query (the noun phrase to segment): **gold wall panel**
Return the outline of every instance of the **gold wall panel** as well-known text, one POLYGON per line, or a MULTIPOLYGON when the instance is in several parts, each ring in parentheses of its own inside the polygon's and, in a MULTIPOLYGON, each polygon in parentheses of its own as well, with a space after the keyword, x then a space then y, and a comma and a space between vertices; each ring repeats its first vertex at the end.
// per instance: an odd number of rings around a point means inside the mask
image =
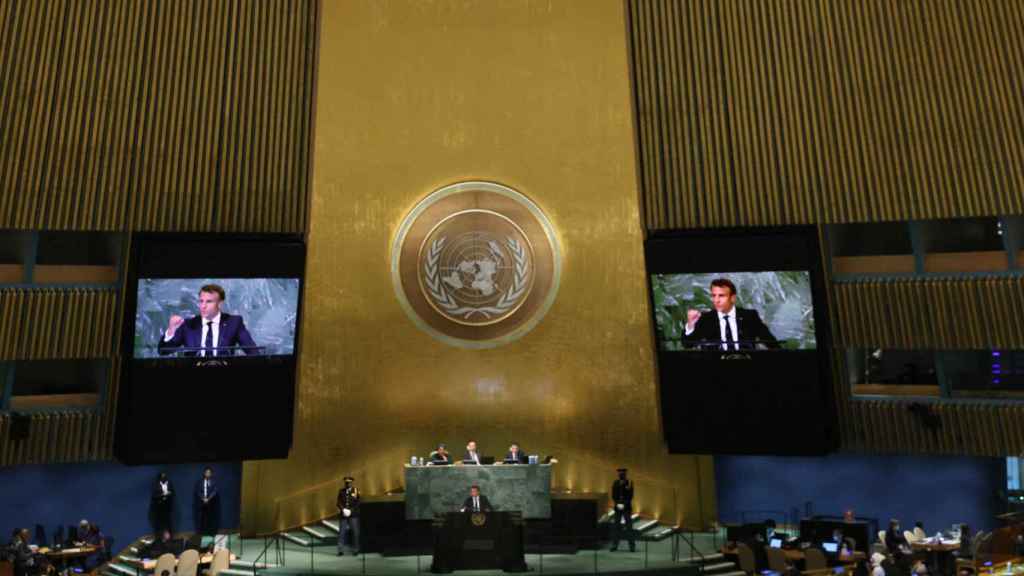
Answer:
POLYGON ((559 456, 553 479, 559 489, 607 492, 618 466, 629 466, 636 481, 638 512, 700 528, 716 515, 711 458, 667 454, 661 434, 642 249, 624 4, 620 0, 512 1, 351 1, 322 4, 311 217, 300 380, 298 386, 294 447, 288 460, 244 464, 242 523, 245 531, 259 533, 296 525, 334 513, 332 497, 342 474, 353 474, 366 494, 380 494, 403 485, 403 463, 444 439, 457 453, 468 439, 476 439, 486 453, 499 454, 515 439, 531 452, 559 456), (389 247, 402 217, 424 196, 443 185, 470 179, 497 181, 523 192, 542 208, 558 229, 564 253, 562 283, 556 300, 542 323, 522 339, 495 350, 466 350, 443 345, 415 327, 399 306, 389 275, 389 247))
POLYGON ((648 229, 941 218, 1021 213, 1024 208, 1024 115, 1019 78, 1024 61, 1017 47, 1024 30, 1024 14, 1018 2, 1000 0, 907 2, 898 0, 835 1, 747 0, 628 0, 643 220, 648 229))
POLYGON ((973 277, 957 279, 908 279, 864 281, 833 284, 833 300, 837 318, 836 331, 837 345, 845 347, 878 347, 912 349, 979 349, 992 348, 1015 349, 1024 348, 1024 327, 1018 319, 1024 317, 1024 277, 973 277))
POLYGON ((299 0, 177 0, 173 2, 101 0, 84 2, 71 0, 0 1, 0 228, 106 230, 302 232, 306 230, 316 11, 319 3, 299 0))

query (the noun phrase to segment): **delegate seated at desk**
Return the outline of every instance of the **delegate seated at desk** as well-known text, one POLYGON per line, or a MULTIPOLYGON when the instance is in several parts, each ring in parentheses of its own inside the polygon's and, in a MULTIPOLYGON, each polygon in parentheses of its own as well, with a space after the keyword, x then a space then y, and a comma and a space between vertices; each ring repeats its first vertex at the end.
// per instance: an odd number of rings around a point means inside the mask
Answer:
POLYGON ((441 443, 437 445, 437 449, 430 454, 429 461, 429 465, 447 465, 452 463, 446 448, 446 444, 441 443))
POLYGON ((526 456, 520 449, 519 444, 514 442, 510 445, 509 450, 504 459, 504 463, 509 464, 526 464, 528 461, 526 456))
POLYGON ((471 440, 468 443, 466 447, 466 453, 463 459, 464 464, 481 465, 481 457, 477 449, 476 442, 471 440))
POLYGON ((470 496, 465 499, 461 512, 491 512, 493 509, 487 497, 481 494, 479 487, 475 485, 470 488, 470 496))

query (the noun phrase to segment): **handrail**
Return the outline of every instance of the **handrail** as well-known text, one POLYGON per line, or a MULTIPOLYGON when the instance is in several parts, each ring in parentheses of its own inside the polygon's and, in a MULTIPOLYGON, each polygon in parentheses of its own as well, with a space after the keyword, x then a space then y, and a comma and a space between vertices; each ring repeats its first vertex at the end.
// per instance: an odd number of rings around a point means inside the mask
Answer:
POLYGON ((704 573, 706 558, 703 553, 698 550, 694 543, 693 536, 693 531, 689 529, 690 537, 688 538, 683 530, 679 528, 675 528, 675 533, 690 545, 691 554, 689 559, 693 560, 695 554, 700 557, 700 570, 702 575, 704 573))
POLYGON ((263 550, 254 561, 252 566, 253 572, 253 576, 257 576, 257 572, 259 564, 267 553, 271 544, 277 544, 280 537, 280 533, 276 533, 268 536, 264 536, 265 540, 265 545, 263 550))

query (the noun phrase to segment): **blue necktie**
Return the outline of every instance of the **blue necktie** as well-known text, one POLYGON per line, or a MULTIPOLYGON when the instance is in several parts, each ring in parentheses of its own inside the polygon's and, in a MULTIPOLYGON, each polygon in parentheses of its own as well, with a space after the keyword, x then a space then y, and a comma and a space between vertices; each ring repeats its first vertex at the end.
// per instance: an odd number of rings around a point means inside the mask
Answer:
MULTIPOLYGON (((213 348, 213 340, 212 321, 207 321, 207 331, 203 346, 205 348, 213 348)), ((206 356, 206 352, 204 349, 203 356, 206 356)))

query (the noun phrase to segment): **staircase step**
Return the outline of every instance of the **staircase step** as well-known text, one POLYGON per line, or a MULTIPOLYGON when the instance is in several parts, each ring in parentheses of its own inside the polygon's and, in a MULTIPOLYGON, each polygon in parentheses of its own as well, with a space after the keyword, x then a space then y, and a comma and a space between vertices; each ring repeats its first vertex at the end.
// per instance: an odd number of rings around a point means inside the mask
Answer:
POLYGON ((320 539, 326 539, 331 538, 336 536, 332 535, 325 531, 309 526, 303 526, 302 530, 308 534, 320 539))
POLYGON ((633 528, 637 532, 644 532, 650 529, 657 527, 659 524, 657 520, 651 519, 642 520, 634 524, 633 528))
POLYGON ((611 510, 605 514, 600 518, 599 519, 599 523, 606 523, 611 522, 614 516, 614 510, 611 510))
POLYGON ((219 574, 227 576, 252 576, 253 574, 252 569, 244 570, 228 568, 220 571, 219 574))
POLYGON ((747 576, 745 572, 736 570, 734 571, 733 571, 717 574, 714 576, 747 576))
POLYGON ((302 546, 309 546, 312 544, 312 540, 294 533, 288 532, 282 532, 280 536, 289 541, 302 546))
POLYGON ((648 532, 647 537, 655 541, 659 541, 665 539, 669 537, 674 533, 674 529, 670 527, 660 526, 656 529, 652 530, 648 532))
POLYGON ((254 567, 258 569, 276 568, 280 566, 276 564, 263 562, 258 563, 246 560, 236 559, 231 561, 230 565, 233 567, 247 568, 251 571, 254 567))
POLYGON ((108 564, 108 571, 112 571, 119 575, 128 576, 136 576, 137 572, 136 568, 125 564, 117 563, 112 563, 108 564))
POLYGON ((704 564, 703 567, 705 573, 710 572, 716 572, 724 570, 735 570, 736 564, 732 562, 724 562, 720 563, 704 564))
POLYGON ((331 530, 336 534, 340 530, 338 521, 334 520, 321 520, 321 524, 331 530))

